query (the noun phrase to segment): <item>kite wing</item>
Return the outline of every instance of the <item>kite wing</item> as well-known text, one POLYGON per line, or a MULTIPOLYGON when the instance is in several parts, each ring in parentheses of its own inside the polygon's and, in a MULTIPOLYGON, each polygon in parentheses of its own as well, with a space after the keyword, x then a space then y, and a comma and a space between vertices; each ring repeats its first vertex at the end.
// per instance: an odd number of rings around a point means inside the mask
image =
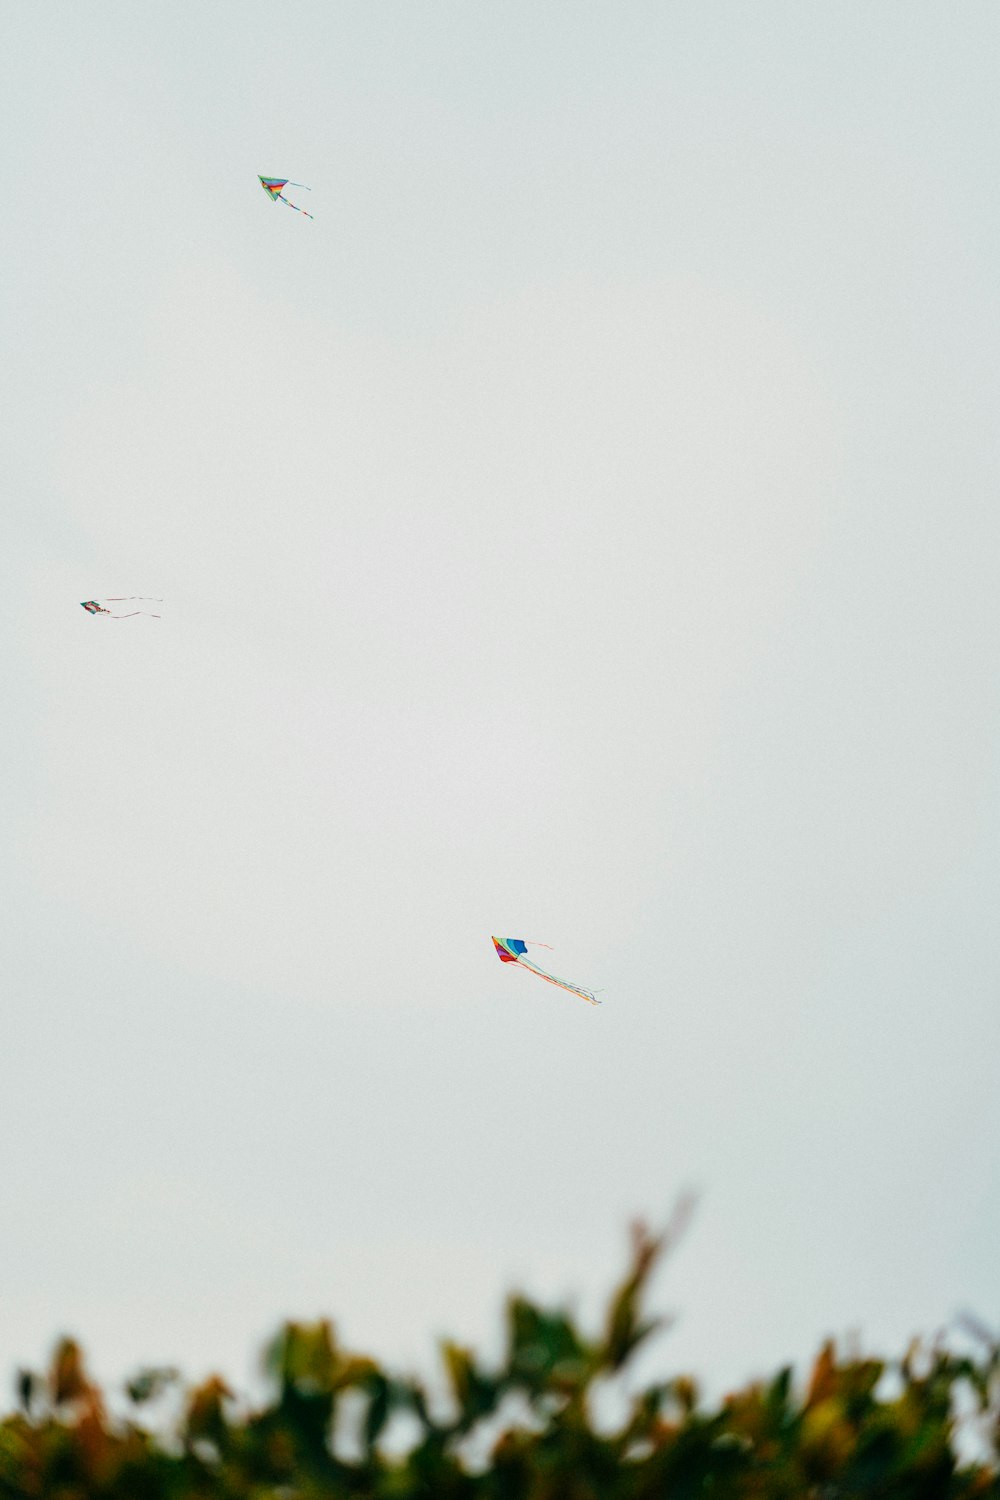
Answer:
POLYGON ((291 208, 313 219, 314 216, 299 208, 284 197, 281 190, 286 186, 301 187, 308 191, 312 190, 304 185, 290 182, 286 179, 276 179, 262 176, 258 174, 261 185, 270 196, 272 201, 280 200, 291 208))
POLYGON ((526 955, 527 950, 525 942, 519 939, 500 939, 493 937, 494 946, 498 955, 502 962, 517 962, 521 955, 526 955))
POLYGON ((498 938, 494 936, 492 940, 498 956, 503 963, 517 963, 548 982, 573 994, 593 1005, 600 1003, 592 991, 552 975, 535 964, 527 955, 527 945, 525 941, 517 938, 498 938))

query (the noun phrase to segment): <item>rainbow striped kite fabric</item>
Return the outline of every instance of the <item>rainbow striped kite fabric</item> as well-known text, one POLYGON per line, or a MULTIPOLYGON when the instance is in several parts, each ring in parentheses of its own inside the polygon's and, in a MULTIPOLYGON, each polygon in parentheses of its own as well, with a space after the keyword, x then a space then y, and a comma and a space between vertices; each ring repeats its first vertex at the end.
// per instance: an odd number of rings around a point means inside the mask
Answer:
POLYGON ((303 214, 311 219, 315 219, 313 215, 295 205, 283 195, 281 190, 286 186, 300 187, 308 191, 312 190, 302 184, 294 183, 286 179, 278 179, 262 176, 258 174, 260 183, 273 201, 279 200, 294 210, 303 214))
MULTIPOLYGON (((503 963, 515 963, 535 974, 548 982, 573 994, 593 1005, 601 1004, 592 991, 552 975, 535 964, 527 955, 527 941, 517 938, 499 938, 493 935, 492 940, 498 956, 503 963)), ((532 945, 546 947, 546 943, 532 945)))

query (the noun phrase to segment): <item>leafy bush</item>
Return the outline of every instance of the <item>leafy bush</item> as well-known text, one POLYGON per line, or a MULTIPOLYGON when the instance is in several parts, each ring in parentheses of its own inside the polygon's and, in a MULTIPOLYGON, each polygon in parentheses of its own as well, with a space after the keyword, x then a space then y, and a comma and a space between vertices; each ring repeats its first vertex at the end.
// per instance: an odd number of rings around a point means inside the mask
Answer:
POLYGON ((913 1346, 899 1362, 839 1357, 832 1343, 821 1349, 806 1389, 796 1391, 790 1368, 706 1408, 687 1376, 651 1385, 628 1400, 625 1416, 613 1425, 601 1421, 602 1390, 619 1377, 656 1324, 641 1311, 649 1275, 669 1236, 653 1238, 640 1226, 633 1231, 631 1264, 597 1337, 587 1337, 565 1312, 543 1309, 518 1296, 507 1303, 507 1350, 499 1369, 485 1368, 465 1347, 443 1344, 443 1386, 439 1391, 339 1349, 330 1323, 286 1324, 266 1354, 271 1393, 263 1407, 242 1402, 217 1375, 186 1392, 173 1369, 146 1369, 126 1384, 129 1417, 112 1418, 75 1342, 66 1338, 57 1345, 46 1377, 23 1371, 18 1380, 18 1410, 0 1421, 0 1498, 54 1500, 337 1500, 685 1500, 698 1495, 726 1500, 878 1497, 882 1500, 945 1500, 949 1497, 1000 1496, 1000 1346, 979 1329, 976 1354, 956 1354, 941 1343, 913 1346), (143 1415, 169 1391, 180 1402, 178 1420, 165 1429, 143 1415), (962 1465, 955 1452, 959 1424, 974 1424, 978 1456, 962 1465), (400 1425, 414 1434, 408 1446, 400 1442, 400 1425))

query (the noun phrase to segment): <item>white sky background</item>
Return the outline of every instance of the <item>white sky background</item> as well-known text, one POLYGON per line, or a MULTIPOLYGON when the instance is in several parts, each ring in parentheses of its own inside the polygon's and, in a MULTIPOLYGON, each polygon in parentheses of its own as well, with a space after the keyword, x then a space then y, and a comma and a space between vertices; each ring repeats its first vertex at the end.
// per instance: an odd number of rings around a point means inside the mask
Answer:
POLYGON ((868 1347, 896 1347, 966 1306, 997 1320, 998 1165, 998 521, 1000 16, 993 4, 395 3, 177 4, 9 4, 3 16, 4 241, 2 735, 1 1367, 41 1359, 56 1332, 76 1332, 109 1378, 152 1359, 244 1376, 279 1318, 331 1312, 351 1342, 428 1369, 437 1333, 489 1343, 511 1282, 591 1306, 619 1272, 627 1217, 661 1219, 683 1185, 701 1189, 701 1208, 657 1295, 681 1319, 656 1361, 725 1384, 809 1353, 822 1335, 860 1329, 868 1347), (548 940, 554 971, 605 991, 597 1012, 495 961, 492 932, 548 940), (77 601, 133 593, 165 596, 162 621, 89 619, 77 601), (313 223, 266 199, 259 172, 309 182, 313 223))

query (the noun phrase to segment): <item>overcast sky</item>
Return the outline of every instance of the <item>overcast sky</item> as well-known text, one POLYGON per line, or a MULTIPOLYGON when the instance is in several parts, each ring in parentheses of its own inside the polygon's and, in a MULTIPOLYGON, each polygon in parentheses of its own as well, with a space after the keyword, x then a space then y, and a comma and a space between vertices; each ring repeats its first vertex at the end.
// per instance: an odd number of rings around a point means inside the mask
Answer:
POLYGON ((590 1309, 620 1268, 628 1217, 662 1218, 685 1185, 700 1190, 700 1208, 655 1297, 680 1317, 656 1364, 695 1370, 717 1388, 806 1355, 830 1332, 892 1349, 968 1307, 996 1323, 1000 1231, 998 649, 1000 15, 995 4, 543 0, 8 1, 0 56, 5 178, 0 783, 0 1120, 0 1374, 72 1331, 111 1380, 152 1359, 244 1379, 279 1318, 331 1313, 348 1342, 426 1370, 442 1332, 487 1346, 511 1284, 590 1309), (597 1010, 495 960, 492 933, 546 940, 554 970, 603 993, 597 1010), (163 595, 162 620, 89 618, 81 599, 163 595), (314 222, 267 200, 256 174, 295 178, 314 222))

